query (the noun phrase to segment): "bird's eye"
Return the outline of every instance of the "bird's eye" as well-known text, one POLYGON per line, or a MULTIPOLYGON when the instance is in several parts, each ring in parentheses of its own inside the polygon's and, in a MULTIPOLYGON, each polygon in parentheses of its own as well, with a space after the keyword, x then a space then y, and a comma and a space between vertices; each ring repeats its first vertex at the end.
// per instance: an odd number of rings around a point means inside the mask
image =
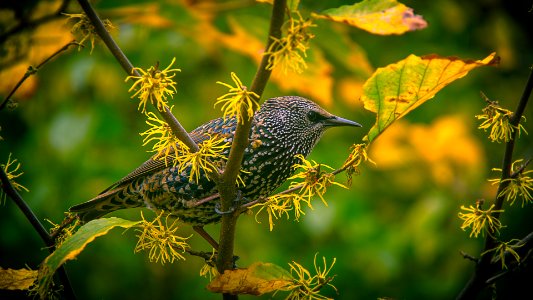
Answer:
POLYGON ((322 116, 317 112, 315 111, 309 111, 307 114, 307 118, 312 122, 316 122, 320 120, 322 116))

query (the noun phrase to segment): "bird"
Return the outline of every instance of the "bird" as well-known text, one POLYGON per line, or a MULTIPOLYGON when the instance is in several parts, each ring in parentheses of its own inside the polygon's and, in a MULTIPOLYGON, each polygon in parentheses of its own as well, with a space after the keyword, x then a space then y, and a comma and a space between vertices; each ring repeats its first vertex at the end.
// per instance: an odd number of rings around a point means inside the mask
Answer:
MULTIPOLYGON (((240 175, 244 184, 239 186, 238 191, 241 201, 247 202, 271 195, 288 178, 295 172, 294 165, 301 162, 297 154, 307 157, 328 128, 343 126, 362 127, 359 123, 333 115, 311 100, 297 96, 282 96, 267 99, 253 116, 249 137, 249 144, 244 153, 240 175)), ((89 201, 71 207, 70 212, 75 213, 84 222, 102 217, 111 212, 122 209, 145 206, 157 212, 163 211, 196 228, 201 228, 205 225, 220 222, 223 212, 218 209, 219 202, 216 198, 217 190, 216 183, 208 178, 202 170, 197 181, 189 179, 190 167, 182 168, 169 164, 155 155, 117 182, 89 201), (194 203, 213 196, 214 200, 195 205, 194 203)), ((196 144, 210 138, 224 138, 225 142, 232 143, 238 120, 234 117, 230 117, 213 119, 190 132, 191 137, 196 144)), ((224 150, 223 155, 228 158, 230 147, 224 150)))

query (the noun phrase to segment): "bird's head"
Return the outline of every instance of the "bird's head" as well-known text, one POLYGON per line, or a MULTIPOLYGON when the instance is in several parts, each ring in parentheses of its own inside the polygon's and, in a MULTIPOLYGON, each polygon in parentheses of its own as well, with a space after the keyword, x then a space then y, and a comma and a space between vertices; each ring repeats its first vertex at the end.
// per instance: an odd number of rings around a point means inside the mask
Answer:
POLYGON ((326 129, 333 127, 344 126, 362 127, 359 123, 336 116, 330 113, 315 103, 307 99, 296 96, 283 96, 269 99, 262 105, 255 118, 257 122, 263 122, 263 125, 279 142, 284 141, 290 144, 298 146, 301 154, 308 155, 309 153, 319 140, 326 129))

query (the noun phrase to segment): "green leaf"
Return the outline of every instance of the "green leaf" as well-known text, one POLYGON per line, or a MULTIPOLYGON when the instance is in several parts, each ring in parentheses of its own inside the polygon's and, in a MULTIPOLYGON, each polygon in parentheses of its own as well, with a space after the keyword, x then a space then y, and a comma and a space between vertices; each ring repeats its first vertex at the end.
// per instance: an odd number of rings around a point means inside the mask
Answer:
POLYGON ((51 277, 60 266, 68 260, 71 260, 81 253, 87 244, 91 242, 97 237, 107 234, 112 228, 116 227, 129 228, 138 224, 141 221, 131 221, 114 217, 109 218, 102 218, 91 221, 80 227, 78 231, 67 239, 50 255, 45 259, 41 266, 39 273, 39 294, 44 295, 51 281, 51 277))
POLYGON ((329 9, 324 11, 320 14, 314 14, 314 16, 348 24, 378 35, 402 34, 406 32, 421 29, 427 27, 427 23, 422 16, 414 14, 412 8, 407 7, 403 4, 399 3, 395 0, 366 0, 350 5, 346 5, 336 8, 329 9))
POLYGON ((419 57, 412 54, 403 60, 379 69, 367 80, 363 87, 363 94, 361 98, 366 109, 376 114, 376 122, 369 132, 367 138, 369 142, 373 140, 391 124, 434 96, 440 90, 452 82, 465 76, 468 72, 477 67, 497 64, 499 59, 494 52, 482 60, 464 60, 454 57, 441 57, 434 55, 419 57))
POLYGON ((271 263, 255 262, 247 268, 236 269, 232 270, 227 270, 212 281, 207 287, 210 291, 219 293, 242 294, 261 295, 279 290, 286 290, 286 287, 294 281, 294 280, 290 273, 281 267, 271 263))

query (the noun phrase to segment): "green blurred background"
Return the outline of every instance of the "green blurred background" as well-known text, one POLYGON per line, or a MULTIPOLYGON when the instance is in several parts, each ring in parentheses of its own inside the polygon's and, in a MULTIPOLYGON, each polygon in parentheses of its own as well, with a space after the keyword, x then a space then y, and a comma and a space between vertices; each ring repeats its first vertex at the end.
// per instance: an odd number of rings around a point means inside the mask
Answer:
MULTIPOLYGON (((299 222, 278 220, 273 232, 269 232, 266 218, 258 225, 251 214, 239 218, 236 243, 239 266, 246 266, 256 261, 272 262, 282 266, 293 260, 312 268, 315 253, 337 261, 332 273, 337 274, 333 283, 339 291, 325 290, 325 295, 339 299, 375 299, 380 296, 401 299, 449 299, 455 297, 472 273, 473 263, 460 257, 459 250, 478 256, 484 240, 471 238, 460 229, 459 208, 481 198, 492 201, 496 190, 486 180, 500 175, 490 169, 500 166, 505 145, 490 143, 485 133, 476 129, 479 123, 474 117, 484 106, 480 91, 509 109, 514 109, 523 89, 533 58, 532 2, 495 0, 461 1, 403 1, 429 22, 428 28, 400 36, 375 36, 354 28, 319 20, 309 54, 309 77, 303 78, 290 73, 270 82, 262 98, 295 94, 318 101, 331 112, 362 123, 363 129, 336 129, 327 133, 311 155, 311 159, 336 167, 342 164, 352 144, 359 142, 373 124, 374 116, 363 109, 359 99, 361 86, 375 68, 399 61, 411 54, 432 54, 481 60, 495 50, 502 59, 499 67, 483 67, 447 87, 433 99, 395 125, 372 145, 371 157, 378 165, 364 165, 348 191, 333 186, 326 195, 328 208, 318 201, 299 222)), ((148 129, 128 91, 131 82, 124 83, 125 73, 101 43, 97 42, 91 55, 90 46, 80 51, 73 49, 48 64, 14 96, 20 102, 16 111, 0 111, 0 161, 5 162, 10 152, 21 162, 24 174, 19 181, 31 191, 21 194, 41 220, 50 219, 58 224, 69 206, 88 200, 149 158, 138 133, 148 129)), ((146 68, 159 61, 164 67, 176 56, 178 92, 171 103, 180 122, 189 130, 220 115, 219 109, 213 109, 214 100, 226 91, 216 81, 230 82, 229 73, 235 71, 246 85, 250 82, 256 69, 253 41, 264 42, 271 6, 247 1, 111 1, 96 1, 95 6, 104 17, 109 17, 118 28, 113 35, 134 65, 146 68)), ((133 231, 116 230, 94 242, 74 261, 67 263, 67 270, 79 299, 220 299, 204 289, 209 280, 198 275, 203 262, 196 257, 164 266, 149 262, 146 253, 133 254, 136 239, 133 231)), ((48 254, 42 242, 17 207, 9 199, 0 208, 0 266, 6 268, 36 267, 48 254)), ((502 239, 520 238, 532 231, 531 204, 521 209, 519 201, 503 213, 502 239)), ((44 39, 34 39, 21 65, 40 62, 38 45, 46 49, 61 46, 53 32, 69 41, 59 25, 44 39)), ((528 273, 514 275, 497 286, 504 299, 527 290, 528 273)), ((303 14, 351 3, 347 1, 303 1, 303 14)), ((522 135, 515 150, 516 158, 532 158, 532 136, 522 135)), ((13 79, 21 76, 2 64, 2 100, 13 79)), ((195 236, 191 240, 193 249, 211 251, 206 242, 195 236)), ((139 209, 112 214, 131 219, 139 219, 139 209)), ((210 225, 207 230, 217 236, 219 225, 210 225)), ((20 294, 0 292, 0 297, 13 297, 20 294)), ((187 237, 192 231, 185 226, 181 233, 187 237)), ((4 23, 9 21, 9 14, 1 13, 4 23)), ((530 108, 526 113, 527 120, 533 120, 530 108)), ((39 9, 40 2, 27 1, 39 9)), ((532 127, 525 122, 526 129, 532 133, 532 127)), ((77 5, 71 5, 71 11, 78 11, 77 5)))

